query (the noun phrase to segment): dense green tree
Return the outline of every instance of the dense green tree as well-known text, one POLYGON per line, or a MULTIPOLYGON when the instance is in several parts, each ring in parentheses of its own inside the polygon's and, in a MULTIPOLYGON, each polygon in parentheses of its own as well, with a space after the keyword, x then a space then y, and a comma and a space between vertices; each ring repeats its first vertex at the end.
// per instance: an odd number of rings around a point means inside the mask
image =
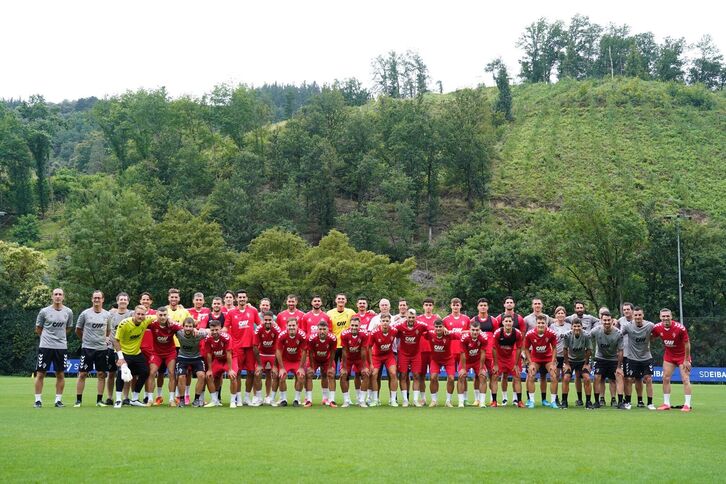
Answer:
POLYGON ((209 96, 209 101, 211 108, 211 118, 220 131, 232 139, 239 149, 245 148, 245 135, 270 121, 272 115, 269 105, 262 100, 255 91, 244 85, 239 85, 235 87, 228 85, 217 85, 209 96))
POLYGON ((563 30, 564 44, 562 59, 559 65, 559 78, 569 77, 576 79, 584 79, 593 75, 598 51, 598 43, 603 29, 600 25, 591 23, 589 17, 577 14, 571 19, 567 28, 563 30))
POLYGON ((485 71, 493 73, 493 77, 498 89, 498 96, 494 108, 501 118, 507 121, 513 121, 512 108, 512 98, 511 89, 509 84, 510 80, 506 66, 500 57, 486 65, 485 71))
POLYGON ((694 59, 690 68, 688 77, 689 83, 701 83, 710 89, 722 88, 726 80, 726 66, 723 61, 723 57, 710 35, 704 35, 696 45, 700 55, 694 59))
POLYGON ((658 80, 665 81, 682 81, 684 77, 683 67, 685 62, 683 55, 686 43, 684 38, 675 39, 670 37, 666 37, 663 42, 658 48, 658 55, 655 64, 655 73, 658 80))
POLYGON ((48 264, 43 254, 33 249, 0 240, 0 311, 4 312, 11 309, 35 309, 48 303, 50 290, 46 284, 49 270, 48 264))
POLYGON ((31 173, 32 157, 25 139, 23 127, 15 112, 0 105, 0 207, 3 211, 16 213, 20 215, 30 213, 33 209, 33 199, 31 173))
POLYGON ((563 34, 564 24, 561 20, 550 23, 546 18, 541 18, 526 27, 524 32, 518 40, 516 45, 524 51, 524 55, 519 61, 521 68, 520 77, 527 82, 544 82, 549 83, 554 70, 561 56, 561 52, 564 42, 563 34))
POLYGON ((40 228, 38 218, 35 214, 26 214, 19 217, 18 218, 12 228, 12 236, 20 245, 28 245, 33 242, 40 240, 40 228))
POLYGON ((361 81, 356 78, 348 78, 341 81, 336 79, 333 85, 334 89, 339 90, 343 96, 346 104, 350 106, 361 106, 366 104, 371 97, 370 91, 363 87, 361 81))
POLYGON ((600 39, 599 44, 599 53, 596 63, 595 72, 598 77, 609 77, 625 75, 626 65, 632 42, 631 38, 629 37, 630 27, 627 25, 618 26, 614 24, 610 24, 600 39))

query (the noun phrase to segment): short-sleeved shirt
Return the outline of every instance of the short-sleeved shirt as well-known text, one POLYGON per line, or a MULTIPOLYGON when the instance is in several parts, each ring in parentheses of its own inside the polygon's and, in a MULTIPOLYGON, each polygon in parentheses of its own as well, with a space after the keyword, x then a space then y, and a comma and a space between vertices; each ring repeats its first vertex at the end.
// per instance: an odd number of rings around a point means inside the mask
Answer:
POLYGON ((644 361, 652 359, 650 347, 650 338, 655 324, 645 320, 640 328, 634 321, 626 322, 621 322, 621 331, 623 335, 624 355, 627 359, 638 361, 644 361))
POLYGON ((341 335, 341 340, 342 348, 349 350, 347 354, 348 361, 360 361, 362 357, 362 349, 366 344, 368 337, 366 333, 360 331, 354 336, 350 329, 347 329, 341 335))
POLYGON ((386 356, 392 353, 394 342, 397 337, 398 333, 395 328, 389 327, 388 333, 384 333, 382 327, 379 327, 369 334, 368 341, 368 345, 372 350, 372 355, 375 357, 381 357, 386 356))
POLYGON ((227 312, 225 316, 225 324, 232 339, 234 349, 243 348, 252 348, 254 341, 254 328, 261 323, 257 309, 249 305, 241 309, 235 308, 227 312))
MULTIPOLYGON (((121 321, 130 317, 133 315, 133 311, 127 308, 125 312, 119 314, 118 310, 108 312, 108 320, 109 332, 111 339, 115 338, 117 328, 121 321)), ((112 341, 109 341, 108 348, 113 349, 112 341)))
POLYGON ((363 313, 354 313, 359 318, 360 322, 360 329, 364 331, 368 331, 370 323, 377 315, 373 310, 368 310, 363 313))
POLYGON ((302 330, 309 334, 309 332, 306 321, 304 321, 305 317, 305 313, 298 309, 295 309, 292 313, 286 309, 278 314, 276 318, 276 323, 281 330, 284 331, 287 329, 287 321, 292 318, 296 318, 298 329, 302 330))
POLYGON ((437 335, 435 330, 429 330, 426 337, 431 345, 431 358, 437 362, 443 362, 449 359, 453 356, 452 350, 453 342, 461 339, 461 333, 452 333, 444 334, 440 337, 437 335))
POLYGON ((226 333, 220 332, 217 340, 211 335, 207 336, 204 342, 204 347, 207 354, 211 355, 214 360, 226 363, 227 361, 227 352, 231 350, 231 338, 226 333))
POLYGON ((176 352, 176 344, 174 337, 178 331, 183 330, 182 326, 172 321, 168 321, 167 326, 163 326, 157 321, 153 321, 148 328, 152 336, 152 351, 158 355, 170 355, 176 352))
POLYGON ((195 321, 195 327, 203 329, 208 327, 209 316, 211 312, 210 308, 203 307, 198 310, 195 308, 191 308, 187 310, 189 314, 195 321))
POLYGON ((328 311, 327 314, 331 321, 331 331, 336 337, 338 342, 336 347, 341 348, 340 336, 342 332, 350 327, 350 318, 357 313, 349 308, 345 308, 342 312, 338 311, 337 307, 328 311))
POLYGON ((36 327, 43 327, 40 337, 39 347, 53 349, 67 349, 67 340, 66 333, 67 329, 73 325, 73 313, 70 308, 63 306, 57 310, 51 305, 40 310, 36 319, 36 327))
POLYGON ((117 339, 123 353, 129 355, 137 355, 141 353, 141 347, 142 337, 148 326, 155 320, 155 316, 146 316, 137 326, 131 317, 127 318, 120 322, 116 330, 115 340, 117 339))
POLYGON ((177 305, 176 309, 172 310, 171 306, 167 306, 167 313, 169 318, 179 324, 183 324, 184 320, 188 317, 192 317, 188 310, 181 305, 177 305))
MULTIPOLYGON (((327 313, 322 310, 317 314, 312 311, 305 313, 301 320, 298 321, 298 327, 308 335, 316 332, 318 324, 322 321, 325 321, 328 325, 329 330, 332 330, 332 323, 330 318, 327 313)), ((280 326, 281 330, 286 330, 286 326, 280 326)))
POLYGON ((584 362, 586 357, 587 350, 592 351, 592 340, 590 334, 583 331, 577 337, 572 330, 563 337, 565 349, 567 352, 568 360, 574 362, 584 362))
POLYGON ((489 333, 479 333, 478 338, 473 338, 470 333, 463 333, 461 339, 460 344, 462 349, 462 353, 464 353, 467 364, 475 364, 480 362, 481 354, 482 350, 486 351, 488 344, 489 333))
POLYGON ((564 357, 564 335, 571 331, 571 325, 565 321, 563 325, 559 325, 556 321, 548 328, 551 330, 557 335, 557 357, 564 357))
POLYGON ((93 308, 89 308, 80 313, 75 327, 83 331, 81 347, 95 350, 103 350, 107 348, 107 341, 106 339, 107 333, 109 312, 104 309, 97 313, 93 308))
POLYGON ((622 334, 618 328, 612 327, 610 333, 605 333, 604 326, 599 326, 592 330, 591 334, 595 348, 595 358, 603 360, 617 361, 618 351, 623 349, 623 339, 622 334))
POLYGON ((312 360, 315 361, 324 361, 328 360, 334 356, 337 345, 337 338, 331 333, 327 333, 324 339, 321 340, 322 333, 318 333, 308 336, 307 347, 312 360))
MULTIPOLYGON (((460 334, 464 331, 469 330, 470 324, 470 318, 464 314, 460 314, 458 318, 451 314, 443 318, 444 325, 448 331, 460 334)), ((455 355, 459 355, 462 351, 461 340, 454 340, 452 343, 452 353, 455 355)))
MULTIPOLYGON (((523 318, 525 325, 525 331, 527 332, 531 330, 536 329, 536 314, 533 312, 523 318)), ((548 315, 542 313, 546 318, 547 327, 550 327, 556 323, 556 320, 548 315)))
MULTIPOLYGON (((583 314, 583 316, 579 318, 582 324, 582 328, 585 332, 589 332, 596 326, 599 321, 596 317, 588 314, 583 314)), ((572 320, 577 317, 577 314, 572 314, 565 319, 568 323, 572 324, 572 320)))
POLYGON ((302 358, 302 353, 307 349, 306 336, 302 330, 298 330, 296 334, 292 337, 290 337, 289 332, 285 331, 280 334, 277 340, 277 345, 282 354, 282 360, 290 362, 300 362, 302 358))
POLYGON ((506 335, 504 328, 499 328, 492 334, 493 343, 493 347, 497 354, 497 361, 499 365, 504 366, 508 365, 512 366, 515 364, 518 354, 522 352, 517 350, 523 345, 524 338, 519 330, 515 328, 512 328, 512 332, 506 335))
POLYGON ((265 329, 264 323, 263 325, 258 326, 255 332, 255 337, 254 344, 258 349, 259 354, 266 357, 275 356, 275 353, 277 345, 277 341, 280 334, 280 331, 271 326, 269 330, 265 329))
POLYGON ((428 329, 427 324, 417 321, 415 322, 413 327, 409 328, 405 320, 400 324, 394 325, 398 333, 399 345, 398 349, 402 353, 408 356, 414 356, 418 354, 420 350, 420 343, 428 329))
MULTIPOLYGON (((427 325, 427 330, 434 331, 434 323, 436 319, 440 319, 439 314, 431 314, 429 317, 425 314, 421 314, 416 317, 416 320, 423 323, 427 325)), ((431 352, 431 348, 430 344, 428 340, 424 338, 420 343, 420 352, 425 353, 431 352)))
POLYGON ((195 335, 195 332, 188 336, 184 330, 178 330, 176 335, 180 345, 178 356, 185 358, 197 358, 201 357, 200 348, 200 342, 206 338, 208 334, 208 332, 204 330, 198 330, 195 335))
POLYGON ((685 357, 685 345, 689 340, 688 332, 684 326, 674 320, 668 329, 661 323, 656 324, 652 332, 653 335, 661 338, 665 347, 664 359, 671 361, 679 361, 685 357))
POLYGON ((525 335, 524 344, 530 353, 531 361, 535 363, 546 363, 552 361, 554 355, 552 347, 556 347, 557 338, 556 334, 547 328, 542 335, 538 334, 537 330, 531 330, 525 335))

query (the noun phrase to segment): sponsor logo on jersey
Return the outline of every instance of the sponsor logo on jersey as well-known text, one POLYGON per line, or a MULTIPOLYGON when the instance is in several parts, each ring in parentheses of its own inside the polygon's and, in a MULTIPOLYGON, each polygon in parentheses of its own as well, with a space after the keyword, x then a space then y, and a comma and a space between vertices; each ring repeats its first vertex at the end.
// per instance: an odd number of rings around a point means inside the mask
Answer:
POLYGON ((434 345, 433 348, 435 352, 444 352, 445 348, 445 345, 434 345))
POLYGON ((165 344, 169 342, 169 336, 157 336, 156 341, 161 344, 165 344))
POLYGON ((541 353, 546 352, 547 346, 545 345, 541 346, 537 346, 535 347, 535 351, 541 353))
POLYGON ((675 340, 671 340, 663 339, 664 345, 671 347, 675 345, 675 340))
POLYGON ((91 327, 94 329, 99 329, 104 327, 107 325, 104 323, 92 323, 91 327))
POLYGON ((63 327, 66 324, 62 322, 54 322, 50 324, 52 325, 51 326, 55 328, 63 327))
POLYGON ((408 343, 412 344, 416 342, 416 337, 412 336, 406 336, 405 338, 405 342, 408 343))

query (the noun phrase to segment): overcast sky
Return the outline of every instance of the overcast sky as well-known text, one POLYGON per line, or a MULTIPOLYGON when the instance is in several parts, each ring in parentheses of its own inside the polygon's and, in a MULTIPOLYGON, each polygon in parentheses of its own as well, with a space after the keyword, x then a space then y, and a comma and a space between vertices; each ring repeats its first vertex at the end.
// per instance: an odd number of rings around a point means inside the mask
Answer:
POLYGON ((532 1, 497 2, 364 0, 358 1, 258 1, 208 0, 202 1, 110 0, 78 1, 3 0, 0 5, 0 98, 25 98, 38 92, 51 102, 90 96, 102 97, 140 88, 166 87, 172 95, 202 95, 218 83, 311 82, 326 83, 353 76, 371 85, 371 59, 390 50, 418 50, 428 67, 433 81, 442 80, 445 92, 491 80, 483 71, 484 64, 498 56, 503 57, 513 75, 517 74, 520 53, 514 44, 526 25, 541 17, 566 20, 576 13, 587 14, 594 23, 628 23, 634 32, 652 31, 659 41, 665 36, 684 37, 691 43, 709 32, 723 53, 726 49, 725 9, 717 7, 721 2, 689 8, 681 2, 677 4, 613 0, 596 2, 568 1, 554 2, 532 1))

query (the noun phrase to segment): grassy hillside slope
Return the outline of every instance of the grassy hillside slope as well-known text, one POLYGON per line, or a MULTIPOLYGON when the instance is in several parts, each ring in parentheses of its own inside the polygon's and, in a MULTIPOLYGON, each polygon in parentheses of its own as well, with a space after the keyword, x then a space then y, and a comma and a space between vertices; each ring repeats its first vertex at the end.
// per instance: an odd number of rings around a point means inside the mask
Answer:
POLYGON ((726 218, 726 100, 723 93, 713 94, 702 88, 630 79, 617 79, 613 81, 562 81, 553 85, 540 84, 515 86, 513 94, 515 121, 507 129, 502 142, 499 161, 495 165, 490 189, 494 206, 500 208, 557 209, 564 193, 578 189, 597 192, 614 191, 635 200, 657 199, 665 212, 680 206, 696 214, 708 217, 726 218))

